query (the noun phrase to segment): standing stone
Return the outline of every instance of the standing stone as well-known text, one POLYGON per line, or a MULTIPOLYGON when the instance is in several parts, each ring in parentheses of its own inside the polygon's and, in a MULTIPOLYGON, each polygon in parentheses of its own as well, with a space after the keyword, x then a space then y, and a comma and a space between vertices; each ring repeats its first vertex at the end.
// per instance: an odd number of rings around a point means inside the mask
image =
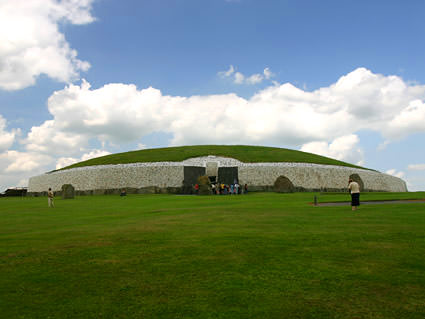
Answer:
POLYGON ((75 195, 75 188, 70 184, 66 184, 62 185, 62 198, 65 199, 73 199, 75 195))

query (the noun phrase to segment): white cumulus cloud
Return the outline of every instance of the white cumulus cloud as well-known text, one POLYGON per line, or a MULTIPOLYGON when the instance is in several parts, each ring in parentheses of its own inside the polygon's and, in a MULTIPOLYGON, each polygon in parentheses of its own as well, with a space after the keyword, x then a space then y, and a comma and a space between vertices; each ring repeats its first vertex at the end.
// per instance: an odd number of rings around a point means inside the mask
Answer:
POLYGON ((233 73, 234 75, 235 69, 233 65, 230 65, 229 69, 226 71, 222 71, 218 72, 219 76, 224 77, 230 77, 233 73))
POLYGON ((243 84, 245 80, 245 76, 241 73, 240 72, 236 72, 234 75, 234 83, 239 84, 243 84))
POLYGON ((419 170, 425 170, 425 163, 423 164, 412 164, 408 165, 408 169, 410 170, 419 171, 417 170, 421 171, 419 170))
POLYGON ((107 155, 111 154, 110 152, 103 150, 93 150, 89 152, 84 154, 79 158, 67 157, 62 157, 57 160, 56 165, 56 169, 59 169, 73 164, 81 161, 85 161, 90 159, 107 155))
POLYGON ((222 71, 218 72, 218 75, 223 78, 231 78, 234 84, 244 84, 253 85, 258 84, 264 81, 264 80, 268 80, 272 78, 274 75, 270 70, 269 68, 265 68, 262 73, 258 73, 247 76, 240 72, 236 72, 236 70, 233 65, 230 65, 229 69, 225 71, 222 71))
POLYGON ((425 131, 425 103, 421 100, 413 100, 395 116, 389 123, 385 130, 389 136, 395 138, 404 137, 410 134, 425 131))
POLYGON ((16 134, 20 131, 15 130, 7 132, 6 127, 6 121, 0 114, 0 152, 4 151, 10 148, 15 140, 16 134))
POLYGON ((265 79, 269 79, 273 77, 274 75, 270 70, 269 68, 265 68, 263 72, 265 79))
POLYGON ((94 20, 90 12, 93 0, 1 0, 0 5, 0 88, 7 90, 18 90, 33 85, 39 75, 44 74, 57 81, 68 82, 77 78, 80 71, 86 71, 90 67, 89 63, 78 59, 76 50, 71 48, 64 35, 59 30, 59 23, 66 22, 73 24, 85 24, 90 23, 94 20))
POLYGON ((252 75, 246 79, 246 82, 249 84, 257 84, 262 82, 264 78, 261 74, 255 74, 253 75, 252 75))
POLYGON ((310 142, 305 144, 301 147, 301 151, 313 153, 328 157, 334 158, 339 160, 357 164, 358 165, 364 165, 364 154, 362 150, 359 145, 360 140, 357 135, 351 134, 350 135, 342 136, 337 138, 330 143, 323 141, 310 142))
POLYGON ((401 171, 397 171, 396 169, 390 169, 385 172, 385 173, 396 177, 403 178, 404 178, 405 174, 405 173, 401 171))
POLYGON ((53 158, 49 156, 36 153, 14 151, 13 149, 0 153, 0 191, 4 190, 8 187, 20 187, 27 186, 28 177, 40 174, 48 170, 50 166, 53 162, 53 158))
POLYGON ((153 88, 139 89, 133 84, 112 83, 94 90, 86 80, 79 85, 70 84, 62 90, 56 92, 48 99, 48 107, 53 119, 32 128, 24 142, 28 150, 74 158, 85 149, 92 138, 102 143, 136 142, 145 136, 157 132, 171 133, 173 145, 216 143, 227 144, 238 143, 292 146, 310 150, 355 163, 363 163, 363 157, 356 132, 360 130, 373 130, 379 132, 389 141, 399 135, 400 127, 390 124, 404 117, 403 135, 425 130, 418 123, 417 116, 404 116, 406 110, 421 112, 422 106, 418 101, 425 98, 425 86, 408 84, 398 77, 375 74, 363 68, 359 68, 339 79, 335 84, 310 92, 297 88, 290 83, 268 87, 247 100, 234 94, 183 97, 163 95, 160 90, 153 88))
POLYGON ((7 173, 12 173, 29 172, 39 168, 44 165, 49 164, 52 160, 50 156, 35 153, 19 152, 17 151, 10 150, 0 155, 1 159, 7 160, 7 165, 4 171, 7 173))
POLYGON ((24 141, 26 148, 29 152, 36 152, 41 154, 58 155, 62 155, 79 154, 82 149, 87 146, 88 142, 87 138, 85 134, 80 134, 76 131, 72 132, 68 132, 62 123, 57 120, 50 120, 45 122, 40 126, 32 127, 27 137, 24 141))
POLYGON ((75 163, 79 162, 79 160, 78 158, 68 157, 61 157, 56 161, 56 165, 55 169, 61 169, 61 168, 69 166, 75 163))

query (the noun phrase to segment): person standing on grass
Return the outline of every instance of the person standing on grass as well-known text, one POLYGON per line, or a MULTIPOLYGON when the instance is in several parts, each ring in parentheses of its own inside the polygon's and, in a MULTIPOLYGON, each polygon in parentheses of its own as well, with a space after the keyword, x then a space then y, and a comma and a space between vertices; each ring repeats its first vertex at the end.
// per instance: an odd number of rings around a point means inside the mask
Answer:
POLYGON ((50 187, 48 190, 47 197, 48 195, 48 207, 54 207, 54 201, 53 203, 54 194, 52 190, 51 189, 50 187))
POLYGON ((352 211, 358 210, 357 209, 360 204, 360 189, 359 184, 351 179, 349 179, 348 184, 348 188, 351 195, 352 200, 351 201, 352 211))

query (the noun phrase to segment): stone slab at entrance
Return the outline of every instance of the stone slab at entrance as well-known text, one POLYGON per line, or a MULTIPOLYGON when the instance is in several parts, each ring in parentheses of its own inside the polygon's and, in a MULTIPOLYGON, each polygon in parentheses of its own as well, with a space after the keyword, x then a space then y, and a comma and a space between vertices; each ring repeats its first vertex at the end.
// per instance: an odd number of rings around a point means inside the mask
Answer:
POLYGON ((204 173, 208 176, 218 176, 218 163, 216 162, 207 162, 206 165, 206 173, 204 173))

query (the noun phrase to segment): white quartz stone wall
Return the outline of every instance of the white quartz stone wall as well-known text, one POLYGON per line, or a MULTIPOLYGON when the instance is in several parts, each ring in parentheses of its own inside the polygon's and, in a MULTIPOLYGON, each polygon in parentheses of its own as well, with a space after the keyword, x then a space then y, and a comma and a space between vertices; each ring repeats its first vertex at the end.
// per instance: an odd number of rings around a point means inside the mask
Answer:
POLYGON ((283 175, 290 179, 295 187, 302 187, 307 189, 336 188, 342 189, 347 187, 348 178, 352 174, 358 174, 363 181, 365 189, 379 191, 404 192, 408 190, 405 183, 402 179, 389 175, 374 171, 340 166, 312 164, 306 163, 244 163, 232 158, 228 158, 216 156, 206 156, 204 157, 194 158, 183 161, 184 165, 203 166, 205 167, 207 162, 217 162, 219 167, 239 167, 238 172, 239 180, 240 184, 245 184, 259 186, 271 186, 279 176, 283 175))
POLYGON ((28 192, 41 192, 46 191, 49 186, 54 191, 60 191, 63 184, 72 184, 76 190, 113 189, 122 188, 140 188, 152 186, 164 187, 180 187, 184 178, 183 165, 155 165, 145 166, 129 164, 130 165, 113 165, 93 166, 66 170, 49 173, 30 178, 28 188, 28 192))
POLYGON ((238 160, 231 158, 209 155, 211 156, 206 156, 194 158, 190 158, 183 161, 181 163, 186 166, 197 166, 206 167, 206 163, 212 162, 218 164, 218 167, 231 167, 240 166, 244 164, 244 163, 238 160))
POLYGON ((273 185, 276 179, 282 175, 290 179, 295 187, 302 187, 308 189, 318 189, 325 188, 342 189, 347 187, 348 178, 352 174, 358 174, 364 183, 364 188, 368 190, 398 192, 405 192, 407 189, 405 182, 399 178, 390 175, 368 170, 337 166, 294 163, 259 163, 257 164, 247 164, 240 166, 238 172, 240 183, 243 184, 262 186, 273 185))
POLYGON ((347 186, 348 177, 352 174, 358 174, 364 182, 364 188, 370 190, 400 192, 408 191, 405 182, 399 178, 373 171, 339 166, 324 165, 301 163, 244 163, 231 158, 212 156, 193 158, 180 162, 135 163, 131 164, 109 165, 83 167, 49 173, 30 178, 28 192, 44 192, 49 186, 55 191, 60 190, 63 184, 72 184, 78 190, 113 189, 130 187, 135 188, 154 186, 163 188, 168 187, 180 187, 184 178, 184 166, 197 166, 206 167, 208 163, 217 163, 218 167, 239 167, 238 173, 240 184, 246 184, 254 186, 271 186, 279 176, 283 175, 290 179, 294 186, 309 189, 331 188, 336 189, 341 189, 347 186))

